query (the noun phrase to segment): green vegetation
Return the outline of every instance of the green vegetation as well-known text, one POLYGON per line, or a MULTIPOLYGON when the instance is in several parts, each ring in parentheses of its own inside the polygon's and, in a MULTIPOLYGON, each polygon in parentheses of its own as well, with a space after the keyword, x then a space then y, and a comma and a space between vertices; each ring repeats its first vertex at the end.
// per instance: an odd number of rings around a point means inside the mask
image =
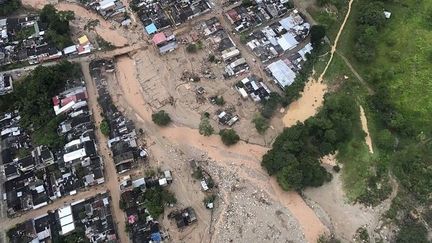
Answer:
POLYGON ((252 123, 254 123, 256 129, 260 134, 264 134, 269 127, 269 121, 265 118, 259 114, 255 116, 255 117, 252 121, 252 123))
POLYGON ((17 10, 21 7, 21 1, 19 0, 9 0, 7 1, 1 5, 0 10, 0 16, 6 16, 11 14, 17 10))
MULTIPOLYGON (((395 177, 399 185, 398 196, 392 201, 392 205, 386 216, 401 228, 395 242, 426 242, 424 222, 414 218, 412 214, 429 205, 432 193, 431 176, 432 146, 431 142, 432 130, 430 125, 432 120, 432 90, 429 80, 432 75, 432 71, 429 67, 432 62, 431 24, 432 14, 432 1, 412 0, 401 1, 383 0, 354 1, 351 15, 346 25, 338 47, 338 54, 344 55, 365 81, 372 92, 366 92, 366 87, 355 79, 343 80, 344 84, 337 92, 350 92, 365 109, 368 119, 368 124, 374 147, 374 154, 370 154, 364 142, 361 130, 354 128, 352 138, 339 146, 338 162, 343 163, 342 177, 349 199, 368 205, 376 205, 389 196, 392 189, 390 179, 395 177), (389 10, 392 14, 390 19, 385 18, 382 10, 389 10), (354 90, 352 84, 357 86, 354 90)), ((341 58, 336 55, 324 79, 340 86, 341 80, 337 77, 343 75, 353 76, 341 58)), ((343 15, 330 13, 333 26, 339 23, 343 15)), ((318 16, 316 11, 314 17, 320 24, 327 25, 318 16)), ((320 0, 324 5, 329 4, 336 5, 330 0, 320 0)), ((330 37, 335 36, 328 27, 330 37)), ((346 7, 341 6, 338 10, 342 12, 346 7)))
POLYGON ((205 197, 203 201, 204 205, 206 205, 210 203, 214 203, 214 200, 215 202, 217 196, 215 194, 211 194, 211 195, 205 197))
POLYGON ((32 139, 35 144, 40 145, 45 145, 51 148, 57 149, 63 147, 65 142, 65 141, 64 137, 60 136, 57 132, 58 127, 60 123, 66 118, 62 116, 58 116, 53 118, 47 123, 39 129, 35 130, 33 134, 32 135, 32 139))
POLYGON ((268 100, 263 100, 262 104, 263 104, 262 108, 260 114, 261 112, 262 117, 269 119, 271 118, 278 107, 280 102, 281 102, 281 98, 277 93, 273 92, 272 91, 268 100))
POLYGON ((249 7, 253 5, 253 4, 252 0, 242 0, 242 3, 241 4, 245 7, 249 7))
POLYGON ((205 117, 202 117, 199 126, 199 132, 201 135, 208 136, 212 135, 214 133, 214 129, 211 125, 209 119, 205 117))
POLYGON ((320 25, 315 25, 311 27, 310 33, 310 37, 311 43, 314 48, 319 48, 319 45, 320 47, 322 41, 326 34, 326 30, 324 26, 320 25))
POLYGON ((110 132, 110 127, 108 122, 106 122, 108 121, 104 119, 104 121, 103 119, 100 125, 100 129, 103 135, 108 136, 109 136, 110 132))
POLYGON ((223 96, 217 96, 216 98, 215 96, 215 101, 214 101, 216 105, 221 106, 223 106, 225 104, 225 100, 224 100, 223 96))
POLYGON ((186 51, 189 53, 196 53, 198 50, 198 45, 194 43, 190 43, 186 48, 186 51))
POLYGON ((99 48, 101 48, 101 50, 106 51, 112 50, 116 47, 113 44, 103 39, 101 36, 97 35, 96 38, 96 40, 98 44, 99 48))
POLYGON ((77 227, 74 232, 65 236, 59 236, 58 240, 55 242, 64 243, 88 243, 90 242, 86 236, 84 231, 82 228, 78 227, 77 227))
POLYGON ((240 139, 240 138, 235 131, 236 130, 230 129, 224 129, 222 130, 221 130, 219 134, 220 134, 222 141, 225 145, 230 146, 236 144, 240 139))
POLYGON ((163 110, 161 110, 156 113, 152 114, 152 121, 156 124, 160 126, 167 126, 171 121, 171 119, 168 113, 167 113, 163 110))
POLYGON ((333 236, 322 235, 318 238, 317 243, 340 243, 341 241, 333 236))
POLYGON ((74 13, 71 11, 57 11, 53 5, 49 4, 44 6, 40 13, 40 18, 41 22, 48 25, 48 29, 46 35, 46 37, 54 43, 58 49, 62 49, 69 45, 73 44, 70 38, 70 32, 69 21, 74 19, 74 13))
POLYGON ((352 107, 357 107, 355 101, 351 96, 344 94, 334 94, 326 98, 324 105, 318 114, 314 117, 310 118, 303 124, 298 124, 292 127, 285 129, 276 139, 271 150, 264 155, 262 163, 270 175, 275 175, 279 183, 284 190, 300 190, 305 187, 312 186, 316 187, 331 179, 331 175, 320 165, 319 158, 325 155, 332 153, 339 148, 344 143, 350 140, 353 136, 352 132, 356 126, 360 126, 358 114, 358 110, 352 107))
POLYGON ((77 79, 81 77, 81 73, 79 65, 64 61, 54 66, 47 67, 39 66, 20 82, 15 83, 14 92, 0 97, 0 111, 3 112, 19 109, 21 118, 21 125, 25 128, 34 131, 33 136, 35 144, 44 144, 53 148, 57 148, 63 144, 63 138, 59 137, 56 131, 57 127, 61 120, 61 117, 56 117, 53 110, 51 101, 52 97, 56 95, 63 90, 67 81, 77 79))
POLYGON ((427 230, 424 225, 417 223, 409 223, 401 227, 401 228, 396 238, 396 242, 399 243, 409 243, 413 242, 420 243, 429 243, 427 235, 427 230))
POLYGON ((145 207, 154 218, 158 218, 164 211, 164 206, 168 204, 173 204, 177 202, 176 198, 175 198, 174 194, 173 194, 167 190, 160 187, 154 187, 156 188, 152 188, 148 189, 140 195, 139 201, 144 203, 145 207))

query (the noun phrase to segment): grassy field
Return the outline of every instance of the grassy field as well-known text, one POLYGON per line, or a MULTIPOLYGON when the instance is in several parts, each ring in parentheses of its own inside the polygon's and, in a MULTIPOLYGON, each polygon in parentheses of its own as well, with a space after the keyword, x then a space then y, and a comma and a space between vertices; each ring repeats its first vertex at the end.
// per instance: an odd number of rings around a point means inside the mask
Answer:
POLYGON ((430 68, 432 61, 432 23, 428 23, 426 16, 432 8, 432 1, 422 0, 405 0, 400 3, 394 3, 386 5, 386 9, 392 12, 391 18, 387 21, 386 25, 379 35, 377 58, 373 63, 369 63, 363 64, 356 62, 352 55, 354 34, 356 13, 356 3, 354 3, 352 16, 347 24, 340 43, 339 49, 345 56, 349 58, 352 64, 367 81, 370 74, 379 71, 388 72, 391 78, 385 84, 389 91, 389 95, 396 108, 410 121, 417 127, 423 128, 427 133, 432 130, 430 124, 432 120, 432 84, 431 78, 432 76, 432 68, 430 68))

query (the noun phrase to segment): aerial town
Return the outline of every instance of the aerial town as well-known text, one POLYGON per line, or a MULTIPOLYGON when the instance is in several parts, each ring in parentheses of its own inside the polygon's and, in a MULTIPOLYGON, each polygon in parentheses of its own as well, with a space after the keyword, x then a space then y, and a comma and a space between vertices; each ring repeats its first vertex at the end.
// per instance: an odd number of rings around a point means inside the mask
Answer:
POLYGON ((432 187, 431 180, 432 136, 430 107, 432 90, 430 84, 432 55, 431 28, 432 2, 412 0, 400 1, 367 0, 180 0, 0 0, 0 222, 0 243, 96 242, 123 243, 198 242, 303 242, 316 243, 353 242, 432 242, 432 187))

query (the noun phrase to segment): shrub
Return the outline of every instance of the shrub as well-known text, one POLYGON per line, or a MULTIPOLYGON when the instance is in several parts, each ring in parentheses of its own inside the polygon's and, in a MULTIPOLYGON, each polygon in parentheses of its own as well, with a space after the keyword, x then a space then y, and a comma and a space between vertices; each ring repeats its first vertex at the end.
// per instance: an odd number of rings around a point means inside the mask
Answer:
POLYGON ((223 96, 217 96, 215 99, 215 104, 221 106, 223 106, 225 104, 225 100, 224 100, 223 96))
POLYGON ((108 123, 105 119, 101 122, 100 127, 100 129, 103 135, 108 136, 109 136, 110 132, 110 128, 108 123))
POLYGON ((164 126, 168 125, 171 121, 171 119, 168 114, 163 110, 161 110, 156 113, 152 114, 152 121, 156 124, 160 126, 164 126))
POLYGON ((340 170, 340 166, 339 165, 335 165, 334 167, 333 165, 333 170, 338 173, 340 170))
POLYGON ((198 46, 196 44, 192 43, 191 43, 186 47, 186 51, 190 53, 196 53, 198 50, 198 46))
POLYGON ((200 134, 205 136, 209 136, 213 134, 214 130, 210 123, 208 118, 202 118, 200 123, 199 126, 199 132, 200 134))
POLYGON ((235 131, 236 130, 230 129, 224 129, 222 130, 221 130, 219 134, 220 134, 222 141, 225 145, 230 146, 236 144, 240 139, 240 138, 235 131))
POLYGON ((251 121, 255 124, 256 131, 257 130, 259 134, 264 134, 269 127, 268 120, 264 118, 264 117, 259 114, 251 121))

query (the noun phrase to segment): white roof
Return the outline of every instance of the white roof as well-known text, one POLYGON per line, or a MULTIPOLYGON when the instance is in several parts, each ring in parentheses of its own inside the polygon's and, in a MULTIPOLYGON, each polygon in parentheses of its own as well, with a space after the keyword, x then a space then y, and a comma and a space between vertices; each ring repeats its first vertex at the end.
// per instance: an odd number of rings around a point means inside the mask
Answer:
POLYGON ((72 101, 70 102, 64 106, 60 108, 59 106, 54 106, 54 110, 56 115, 58 115, 69 110, 70 109, 75 105, 75 101, 72 101))
POLYGON ((70 223, 70 224, 62 226, 61 234, 64 235, 75 230, 75 226, 74 223, 70 223))
POLYGON ((160 186, 164 186, 167 185, 167 179, 165 178, 161 178, 163 179, 159 179, 159 184, 160 186))
POLYGON ((288 32, 281 36, 281 38, 277 39, 278 44, 279 44, 284 51, 293 49, 294 48, 295 48, 298 43, 298 41, 296 40, 294 35, 288 32))
POLYGON ((248 96, 247 92, 242 88, 239 88, 238 90, 241 95, 243 98, 247 98, 248 96))
POLYGON ((50 232, 50 228, 49 227, 47 228, 46 229, 42 231, 37 233, 38 239, 41 240, 45 239, 51 236, 50 232))
POLYGON ((63 51, 65 55, 70 54, 76 52, 77 52, 77 48, 76 45, 72 45, 72 46, 67 47, 63 49, 63 51))
POLYGON ((63 155, 64 162, 69 162, 77 159, 82 158, 86 156, 86 153, 85 148, 83 148, 63 155))
POLYGON ((71 215, 70 215, 60 218, 60 225, 62 226, 67 225, 73 223, 73 216, 71 215))
POLYGON ((57 211, 59 218, 61 218, 72 214, 71 206, 66 206, 66 207, 58 209, 57 211))
POLYGON ((279 60, 273 63, 272 63, 267 67, 270 71, 277 82, 280 86, 285 87, 290 85, 294 82, 296 75, 296 73, 289 68, 286 63, 281 60, 279 60))
POLYGON ((76 110, 83 107, 87 106, 87 101, 83 100, 84 101, 80 101, 73 105, 75 106, 71 107, 75 110, 76 110))
POLYGON ((76 139, 74 140, 73 140, 64 145, 64 147, 65 149, 72 146, 81 144, 81 140, 80 139, 76 139))
POLYGON ((37 193, 41 193, 45 191, 44 187, 42 186, 44 185, 39 185, 41 186, 37 186, 35 189, 37 193))
POLYGON ((307 45, 300 50, 298 51, 299 55, 304 59, 302 60, 306 60, 306 56, 305 58, 306 53, 311 53, 311 52, 313 48, 311 44, 312 43, 308 43, 307 45))
POLYGON ((139 187, 143 185, 145 185, 145 181, 144 178, 142 178, 132 181, 132 187, 134 188, 139 187))
POLYGON ((99 1, 100 7, 101 9, 105 9, 111 7, 115 5, 115 1, 117 0, 104 0, 100 2, 99 1))
POLYGON ((209 189, 206 182, 203 180, 201 181, 201 185, 204 191, 207 191, 209 189))
POLYGON ((293 18, 291 17, 293 16, 289 16, 285 18, 279 21, 279 22, 283 28, 286 28, 284 29, 288 30, 292 28, 296 25, 293 18))
POLYGON ((164 172, 164 173, 165 178, 169 179, 168 178, 172 179, 172 176, 171 171, 167 170, 165 171, 164 172))

